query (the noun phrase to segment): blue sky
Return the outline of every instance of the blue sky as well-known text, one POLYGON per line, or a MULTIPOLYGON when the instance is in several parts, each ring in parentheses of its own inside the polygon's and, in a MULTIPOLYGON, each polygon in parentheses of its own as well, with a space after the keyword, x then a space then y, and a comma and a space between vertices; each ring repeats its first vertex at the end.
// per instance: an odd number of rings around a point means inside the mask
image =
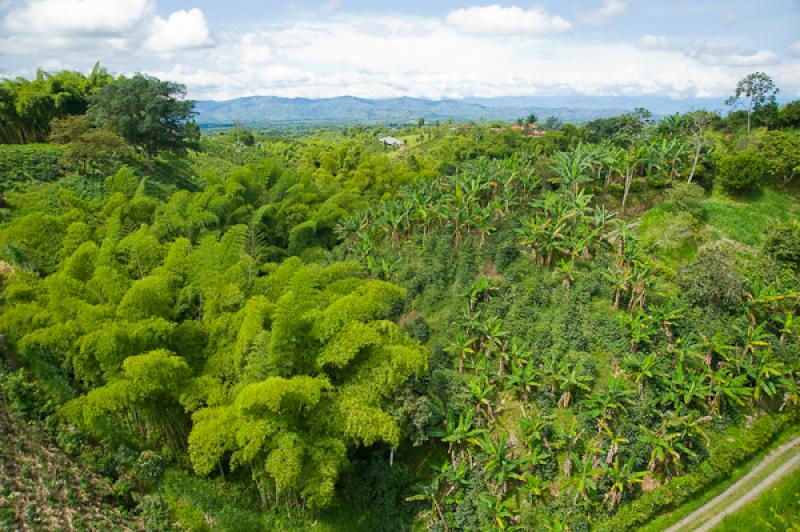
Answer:
POLYGON ((409 96, 439 98, 581 94, 611 96, 725 97, 739 79, 751 71, 765 71, 775 79, 785 98, 800 97, 800 3, 796 0, 729 1, 717 0, 591 0, 524 2, 403 1, 387 2, 348 0, 278 2, 271 0, 0 0, 0 76, 32 75, 35 67, 89 69, 97 59, 117 74, 141 71, 187 84, 191 97, 220 99, 259 94, 313 97, 352 95, 367 97, 409 96))

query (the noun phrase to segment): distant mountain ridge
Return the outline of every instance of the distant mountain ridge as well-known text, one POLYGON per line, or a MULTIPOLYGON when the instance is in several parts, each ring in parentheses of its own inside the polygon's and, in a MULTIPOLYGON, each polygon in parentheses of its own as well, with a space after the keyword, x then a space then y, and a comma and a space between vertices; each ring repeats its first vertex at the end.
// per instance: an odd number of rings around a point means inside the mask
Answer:
POLYGON ((237 122, 249 124, 403 124, 423 118, 427 121, 456 121, 513 120, 535 113, 541 120, 553 115, 565 122, 580 122, 624 113, 627 109, 590 109, 559 107, 552 108, 534 105, 530 102, 505 105, 492 105, 462 100, 430 100, 407 97, 387 99, 368 99, 349 96, 322 99, 288 98, 269 96, 253 96, 224 101, 201 101, 197 102, 198 122, 202 125, 222 125, 237 122))

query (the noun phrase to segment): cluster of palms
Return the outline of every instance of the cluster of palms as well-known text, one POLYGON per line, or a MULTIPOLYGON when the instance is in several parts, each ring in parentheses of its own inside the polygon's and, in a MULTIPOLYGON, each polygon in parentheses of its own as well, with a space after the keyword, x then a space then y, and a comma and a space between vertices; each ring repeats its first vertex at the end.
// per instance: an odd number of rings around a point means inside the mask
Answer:
POLYGON ((465 309, 448 348, 463 381, 461 390, 445 402, 438 403, 444 421, 430 432, 447 446, 449 460, 435 468, 432 483, 421 487, 417 497, 430 502, 429 523, 458 529, 457 509, 464 504, 477 477, 483 486, 479 503, 483 513, 504 528, 522 527, 523 516, 539 504, 578 504, 587 512, 612 511, 644 481, 661 482, 685 472, 688 464, 704 456, 711 420, 758 406, 782 408, 798 398, 797 372, 778 355, 782 349, 796 351, 800 330, 796 297, 754 291, 742 311, 743 318, 730 320, 730 336, 718 332, 709 338, 688 323, 687 311, 671 302, 636 305, 621 315, 629 341, 629 353, 620 355, 606 378, 597 380, 579 353, 534 353, 504 327, 503 318, 488 311, 488 303, 499 291, 494 281, 482 278, 465 291, 465 309))

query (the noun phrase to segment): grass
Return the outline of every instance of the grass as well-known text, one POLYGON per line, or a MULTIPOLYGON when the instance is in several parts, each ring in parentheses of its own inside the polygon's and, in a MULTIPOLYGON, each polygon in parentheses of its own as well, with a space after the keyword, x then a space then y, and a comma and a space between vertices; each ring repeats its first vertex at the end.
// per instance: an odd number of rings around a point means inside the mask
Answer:
POLYGON ((776 220, 785 222, 798 215, 797 206, 791 193, 785 191, 766 188, 758 195, 752 198, 742 199, 736 199, 721 195, 715 195, 703 203, 707 217, 707 225, 712 228, 718 230, 721 235, 749 246, 757 246, 762 242, 764 234, 775 224, 776 220))
MULTIPOLYGON (((757 453, 753 457, 732 470, 731 475, 725 480, 704 491, 677 508, 654 519, 641 528, 641 532, 656 532, 664 530, 690 514, 725 491, 754 468, 759 463, 774 449, 800 434, 800 426, 794 425, 787 428, 767 446, 757 453)), ((785 461, 779 460, 767 468, 749 482, 748 487, 755 485, 767 476, 785 461)), ((790 452, 789 457, 795 454, 790 452)))
POLYGON ((721 524, 714 528, 714 532, 736 532, 746 530, 800 530, 798 523, 800 523, 800 472, 796 471, 764 492, 759 498, 745 506, 735 513, 726 517, 721 524))

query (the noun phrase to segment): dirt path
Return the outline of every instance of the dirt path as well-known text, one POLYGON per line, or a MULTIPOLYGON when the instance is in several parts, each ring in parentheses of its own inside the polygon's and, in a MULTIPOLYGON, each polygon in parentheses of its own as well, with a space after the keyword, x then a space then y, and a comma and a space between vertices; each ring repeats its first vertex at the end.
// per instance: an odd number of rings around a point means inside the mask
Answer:
POLYGON ((753 469, 722 493, 677 523, 668 528, 665 532, 675 532, 687 530, 698 532, 705 532, 710 530, 721 522, 726 516, 735 512, 748 503, 754 500, 774 483, 795 469, 800 463, 800 453, 798 449, 800 445, 800 436, 790 441, 781 445, 774 450, 753 469), (747 491, 739 493, 762 472, 777 462, 784 461, 778 468, 747 491))

